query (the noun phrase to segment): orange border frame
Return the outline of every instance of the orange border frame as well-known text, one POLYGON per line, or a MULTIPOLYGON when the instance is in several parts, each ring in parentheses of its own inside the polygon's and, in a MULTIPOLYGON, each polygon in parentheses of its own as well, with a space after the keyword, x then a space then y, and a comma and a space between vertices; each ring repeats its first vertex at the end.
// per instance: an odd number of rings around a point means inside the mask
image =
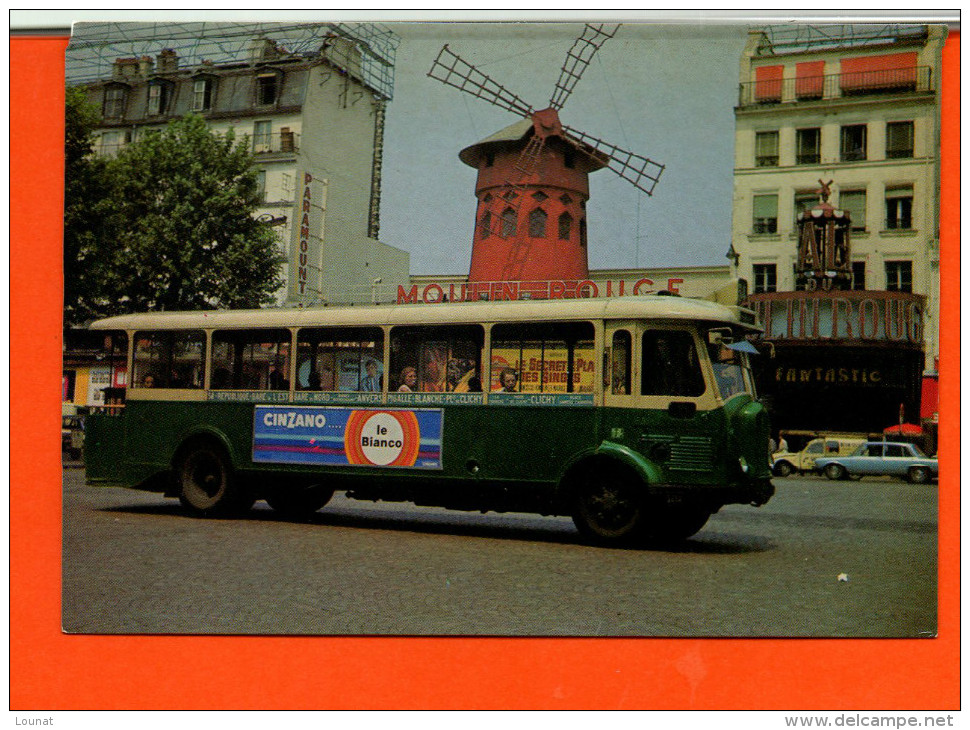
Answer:
POLYGON ((61 467, 56 435, 59 415, 63 161, 64 38, 14 37, 11 41, 10 395, 10 710, 211 709, 739 709, 938 710, 959 708, 959 356, 959 185, 959 32, 951 32, 944 51, 941 228, 941 285, 940 452, 944 454, 939 503, 939 637, 934 640, 781 640, 521 639, 69 636, 60 632, 61 540, 61 467), (265 676, 283 678, 265 693, 265 676))

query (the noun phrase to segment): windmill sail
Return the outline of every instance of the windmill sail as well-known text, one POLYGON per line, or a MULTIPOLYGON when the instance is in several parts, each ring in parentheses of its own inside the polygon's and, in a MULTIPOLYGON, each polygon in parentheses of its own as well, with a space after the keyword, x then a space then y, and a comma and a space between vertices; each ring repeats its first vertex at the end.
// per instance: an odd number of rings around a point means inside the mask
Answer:
POLYGON ((567 135, 565 139, 589 156, 604 155, 609 157, 607 167, 642 191, 651 196, 665 166, 646 157, 629 151, 582 132, 575 130, 564 125, 563 129, 567 135))
POLYGON ((550 101, 550 107, 557 110, 561 109, 592 59, 604 42, 614 36, 620 24, 586 24, 583 34, 576 40, 568 53, 564 63, 552 97, 550 101))
POLYGON ((427 75, 446 84, 527 118, 532 114, 532 108, 518 96, 512 93, 451 51, 447 43, 440 51, 427 75))

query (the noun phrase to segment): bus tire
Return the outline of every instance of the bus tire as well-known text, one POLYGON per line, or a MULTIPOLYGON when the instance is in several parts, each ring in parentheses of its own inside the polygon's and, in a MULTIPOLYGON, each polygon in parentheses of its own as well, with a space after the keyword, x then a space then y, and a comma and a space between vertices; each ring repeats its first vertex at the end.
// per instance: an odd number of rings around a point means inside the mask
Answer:
POLYGON ((646 512, 642 481, 630 470, 614 464, 601 469, 585 468, 575 478, 571 488, 573 522, 583 537, 595 543, 605 545, 617 545, 628 544, 637 540, 642 536, 646 512))
POLYGON ((207 442, 198 442, 187 447, 178 462, 176 473, 179 481, 179 501, 194 515, 204 517, 220 517, 238 515, 249 509, 255 501, 233 472, 228 457, 222 448, 207 442))
POLYGON ((306 520, 329 502, 335 492, 331 489, 327 489, 319 485, 310 486, 284 487, 265 497, 265 500, 273 510, 286 519, 299 520, 306 520))

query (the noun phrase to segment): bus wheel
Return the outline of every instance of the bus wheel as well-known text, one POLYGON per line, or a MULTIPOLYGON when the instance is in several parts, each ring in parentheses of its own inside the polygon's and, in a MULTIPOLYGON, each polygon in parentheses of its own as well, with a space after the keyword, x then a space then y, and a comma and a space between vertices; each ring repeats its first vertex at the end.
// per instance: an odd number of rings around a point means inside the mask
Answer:
POLYGON ((225 516, 242 513, 250 508, 254 501, 245 488, 240 485, 233 472, 223 451, 217 447, 204 443, 191 446, 185 453, 179 462, 177 473, 180 485, 179 500, 193 514, 206 517, 225 516))
POLYGON ((270 495, 266 496, 265 500, 271 508, 285 518, 298 520, 307 519, 329 502, 333 495, 333 490, 324 488, 318 485, 308 487, 282 488, 270 495))
POLYGON ((644 510, 639 481, 633 475, 611 469, 600 475, 586 472, 574 489, 572 517, 577 529, 587 538, 602 544, 620 544, 629 542, 638 537, 642 530, 644 510))

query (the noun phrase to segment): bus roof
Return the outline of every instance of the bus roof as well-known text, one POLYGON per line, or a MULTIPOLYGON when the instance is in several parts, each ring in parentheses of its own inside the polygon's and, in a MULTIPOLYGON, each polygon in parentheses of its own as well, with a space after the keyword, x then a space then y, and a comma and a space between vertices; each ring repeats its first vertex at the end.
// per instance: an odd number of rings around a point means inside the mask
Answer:
POLYGON ((739 326, 753 332, 760 331, 753 312, 739 307, 731 307, 704 300, 667 296, 625 297, 454 303, 291 308, 273 308, 242 310, 209 310, 185 312, 161 312, 121 315, 99 320, 90 325, 93 330, 175 329, 205 329, 271 327, 462 324, 532 321, 562 321, 604 319, 637 320, 642 319, 707 321, 739 326))

